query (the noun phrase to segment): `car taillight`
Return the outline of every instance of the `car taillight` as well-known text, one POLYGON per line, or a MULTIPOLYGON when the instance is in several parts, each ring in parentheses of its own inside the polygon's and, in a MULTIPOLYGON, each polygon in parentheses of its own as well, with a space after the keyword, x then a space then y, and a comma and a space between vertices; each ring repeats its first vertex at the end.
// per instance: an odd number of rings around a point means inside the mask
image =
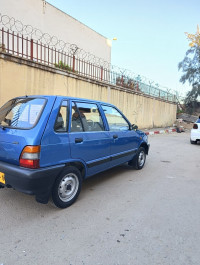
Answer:
POLYGON ((198 125, 196 124, 194 124, 193 127, 193 129, 198 129, 198 125))
POLYGON ((20 166, 33 169, 39 168, 40 166, 39 162, 40 158, 40 146, 26 146, 23 150, 20 157, 20 166))

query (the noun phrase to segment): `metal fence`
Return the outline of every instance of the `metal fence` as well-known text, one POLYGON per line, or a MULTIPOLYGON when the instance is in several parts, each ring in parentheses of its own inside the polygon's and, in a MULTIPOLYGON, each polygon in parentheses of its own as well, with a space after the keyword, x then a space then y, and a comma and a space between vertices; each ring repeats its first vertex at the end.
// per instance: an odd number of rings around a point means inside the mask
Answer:
POLYGON ((146 84, 140 77, 141 76, 133 77, 130 75, 123 74, 122 71, 113 71, 114 67, 108 63, 105 68, 105 63, 102 59, 102 66, 99 59, 97 65, 94 61, 80 58, 76 53, 77 49, 70 49, 70 52, 67 52, 54 46, 51 46, 40 41, 34 39, 29 36, 24 36, 23 34, 17 33, 8 29, 0 28, 0 51, 24 58, 32 61, 60 69, 65 71, 74 73, 78 75, 83 76, 109 84, 115 85, 152 96, 154 97, 173 102, 176 102, 176 96, 173 94, 166 91, 162 90, 157 87, 150 84, 146 84))

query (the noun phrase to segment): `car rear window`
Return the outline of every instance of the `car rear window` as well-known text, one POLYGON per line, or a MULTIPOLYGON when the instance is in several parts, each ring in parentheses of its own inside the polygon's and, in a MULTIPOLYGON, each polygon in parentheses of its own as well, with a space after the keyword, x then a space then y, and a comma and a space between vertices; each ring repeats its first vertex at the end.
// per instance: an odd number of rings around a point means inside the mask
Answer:
POLYGON ((45 104, 46 100, 41 98, 18 98, 9 101, 1 108, 0 109, 0 125, 5 127, 14 128, 29 129, 35 126, 40 117, 41 114, 45 104))

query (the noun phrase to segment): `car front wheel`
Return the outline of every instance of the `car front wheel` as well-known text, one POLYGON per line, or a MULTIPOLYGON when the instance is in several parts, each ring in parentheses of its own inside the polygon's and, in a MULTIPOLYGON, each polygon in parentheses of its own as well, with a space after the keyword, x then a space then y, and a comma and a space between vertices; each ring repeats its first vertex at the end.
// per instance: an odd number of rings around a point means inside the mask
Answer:
POLYGON ((146 160, 146 153, 144 147, 140 147, 137 152, 136 156, 134 157, 132 161, 130 161, 129 165, 133 166, 135 169, 139 170, 143 168, 146 160))
POLYGON ((190 143, 193 144, 197 144, 197 141, 192 141, 190 138, 190 143))
POLYGON ((70 166, 66 168, 56 180, 53 187, 52 194, 52 199, 55 205, 60 208, 66 208, 70 206, 75 202, 78 197, 81 190, 82 182, 82 177, 80 171, 75 167, 70 166))

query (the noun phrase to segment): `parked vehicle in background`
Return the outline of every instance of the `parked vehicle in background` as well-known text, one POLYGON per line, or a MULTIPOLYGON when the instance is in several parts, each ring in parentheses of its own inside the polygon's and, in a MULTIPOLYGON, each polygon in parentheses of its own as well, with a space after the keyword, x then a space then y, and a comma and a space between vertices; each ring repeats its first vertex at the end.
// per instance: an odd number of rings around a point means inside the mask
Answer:
POLYGON ((199 142, 200 140, 200 115, 199 117, 195 123, 193 124, 193 128, 191 130, 190 143, 192 144, 196 144, 198 140, 199 142))
POLYGON ((136 169, 142 169, 144 165, 149 149, 148 139, 146 135, 135 126, 131 125, 125 116, 113 105, 97 101, 59 96, 27 96, 15 98, 7 102, 0 110, 0 188, 11 187, 22 192, 35 195, 37 201, 43 203, 47 203, 51 194, 54 204, 58 207, 65 208, 74 203, 80 193, 82 182, 85 178, 89 177, 97 173, 127 162, 136 169))

